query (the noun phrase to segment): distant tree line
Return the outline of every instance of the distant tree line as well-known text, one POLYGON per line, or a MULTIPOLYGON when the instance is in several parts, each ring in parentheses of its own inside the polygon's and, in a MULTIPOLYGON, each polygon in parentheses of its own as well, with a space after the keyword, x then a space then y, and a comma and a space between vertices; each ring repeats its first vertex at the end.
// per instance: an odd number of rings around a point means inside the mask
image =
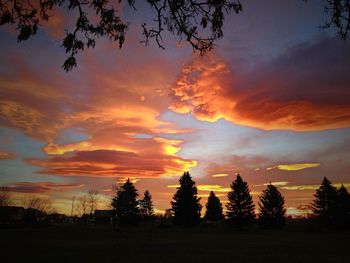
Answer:
MULTIPOLYGON (((285 225, 287 218, 284 198, 280 191, 272 183, 268 184, 259 197, 258 207, 257 211, 248 185, 238 173, 236 178, 230 185, 231 191, 227 193, 226 213, 224 215, 223 206, 220 200, 213 191, 210 192, 206 206, 206 211, 203 220, 207 222, 222 222, 225 220, 231 225, 238 228, 245 228, 257 224, 264 227, 281 227, 285 225)), ((314 199, 311 205, 313 214, 311 218, 327 226, 350 226, 350 195, 347 190, 343 185, 338 189, 325 177, 314 195, 314 199)), ((117 191, 115 196, 112 202, 112 206, 119 220, 120 225, 131 224, 136 224, 142 220, 154 218, 154 213, 152 197, 148 189, 144 194, 143 198, 138 201, 138 192, 133 183, 128 179, 117 191)), ((201 212, 202 208, 195 183, 192 179, 189 172, 185 172, 180 178, 179 182, 180 184, 175 193, 171 202, 171 206, 172 224, 179 226, 184 226, 188 227, 198 225, 201 221, 201 212)))
MULTIPOLYGON (((226 213, 218 196, 211 190, 206 205, 206 210, 203 218, 201 218, 202 205, 198 196, 197 188, 189 172, 185 172, 179 179, 180 184, 175 193, 171 202, 171 207, 166 214, 174 225, 188 227, 197 225, 201 222, 218 223, 225 222, 237 228, 246 228, 256 224, 265 227, 282 227, 286 224, 287 218, 284 198, 278 189, 272 183, 268 184, 259 197, 258 207, 256 209, 247 181, 246 183, 238 173, 235 180, 230 185, 230 190, 227 194, 226 213)), ((337 226, 350 226, 350 194, 343 185, 338 189, 325 177, 314 195, 314 199, 311 204, 312 214, 309 219, 316 221, 322 225, 330 227, 337 226)), ((128 179, 125 183, 119 186, 113 199, 111 205, 113 209, 113 218, 117 220, 119 225, 136 225, 141 222, 150 222, 156 218, 151 194, 147 189, 140 199, 138 191, 132 182, 128 179)), ((23 207, 29 211, 41 211, 43 215, 54 214, 51 201, 34 197, 23 202, 23 207)), ((83 215, 91 215, 97 206, 97 190, 89 190, 88 196, 79 197, 79 204, 83 215)), ((0 208, 11 207, 10 187, 0 186, 0 208)))

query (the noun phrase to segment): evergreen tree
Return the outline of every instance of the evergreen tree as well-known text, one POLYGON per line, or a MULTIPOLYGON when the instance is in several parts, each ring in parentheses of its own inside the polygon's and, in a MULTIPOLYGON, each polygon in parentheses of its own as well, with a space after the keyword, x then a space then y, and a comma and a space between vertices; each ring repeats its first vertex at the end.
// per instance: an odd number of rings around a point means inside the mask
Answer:
POLYGON ((315 198, 312 204, 312 208, 314 216, 317 218, 328 224, 334 221, 336 217, 337 211, 338 196, 336 188, 332 186, 332 184, 325 176, 324 178, 321 185, 318 189, 317 189, 315 194, 314 195, 315 198))
POLYGON ((284 198, 275 186, 270 183, 259 198, 259 224, 267 226, 281 226, 285 224, 286 218, 286 210, 284 206, 284 198))
POLYGON ((144 195, 143 199, 140 200, 140 214, 143 219, 148 220, 154 217, 154 211, 152 197, 149 191, 147 189, 144 193, 144 195))
POLYGON ((205 220, 210 221, 218 221, 223 219, 224 218, 223 214, 223 210, 222 205, 219 198, 217 197, 213 191, 211 191, 206 205, 206 209, 205 220))
POLYGON ((227 198, 228 196, 228 202, 226 206, 227 208, 227 217, 230 222, 238 226, 250 225, 254 222, 255 216, 255 211, 254 213, 255 206, 252 199, 249 188, 248 184, 243 180, 239 174, 237 174, 236 180, 232 182, 231 187, 232 191, 228 193, 227 198))
POLYGON ((140 213, 139 208, 139 203, 137 200, 138 194, 137 190, 132 182, 128 179, 121 187, 117 192, 115 196, 112 201, 112 206, 114 209, 118 218, 120 225, 133 224, 137 224, 139 220, 140 213))
POLYGON ((338 211, 337 215, 338 221, 340 224, 345 224, 350 222, 350 195, 346 188, 345 188, 343 184, 339 189, 338 192, 338 211))
POLYGON ((201 200, 197 196, 197 189, 194 182, 190 176, 189 172, 185 172, 178 182, 180 182, 180 186, 177 190, 173 197, 173 201, 171 202, 173 215, 173 222, 175 225, 186 226, 192 226, 197 225, 200 221, 200 212, 202 207, 199 202, 201 200))

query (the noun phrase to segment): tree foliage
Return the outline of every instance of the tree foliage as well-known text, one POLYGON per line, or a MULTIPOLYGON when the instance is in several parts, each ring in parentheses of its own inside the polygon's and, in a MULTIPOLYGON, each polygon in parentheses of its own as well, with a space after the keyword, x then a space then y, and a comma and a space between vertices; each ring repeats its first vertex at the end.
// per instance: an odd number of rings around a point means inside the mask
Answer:
POLYGON ((0 186, 0 207, 10 206, 12 202, 11 201, 10 191, 9 187, 5 186, 0 186))
POLYGON ((227 198, 228 196, 228 202, 226 206, 227 208, 227 217, 230 222, 238 226, 248 225, 252 224, 255 218, 255 211, 254 213, 255 206, 253 202, 249 187, 248 185, 242 178, 238 173, 236 179, 230 186, 232 190, 228 193, 227 198))
POLYGON ((343 39, 346 40, 349 34, 350 30, 350 1, 348 0, 326 0, 325 12, 329 14, 329 18, 324 27, 327 28, 334 26, 337 30, 338 35, 343 39))
POLYGON ((337 214, 338 222, 341 224, 349 224, 350 222, 350 195, 346 188, 345 188, 343 184, 338 190, 338 210, 337 214))
POLYGON ((153 204, 152 197, 149 191, 147 190, 146 190, 143 197, 140 201, 140 214, 142 218, 146 220, 152 218, 154 215, 154 209, 153 204))
MULTIPOLYGON (((90 47, 95 47, 97 37, 101 36, 106 37, 118 43, 120 48, 123 46, 129 23, 121 18, 121 2, 135 10, 135 0, 118 1, 117 7, 113 7, 113 1, 109 0, 42 0, 38 1, 32 0, 0 0, 0 25, 13 24, 19 32, 17 39, 20 42, 26 40, 37 33, 39 27, 49 20, 54 14, 52 10, 56 7, 69 10, 71 14, 75 16, 75 28, 66 31, 66 35, 61 44, 68 56, 63 65, 64 70, 68 71, 77 66, 76 56, 78 52, 90 47)), ((215 41, 223 37, 222 29, 225 16, 233 10, 237 13, 243 10, 239 0, 202 1, 190 0, 146 0, 154 14, 155 25, 142 24, 144 38, 143 43, 148 44, 150 40, 154 39, 160 48, 164 48, 162 41, 162 32, 166 30, 191 44, 194 50, 199 50, 202 54, 212 49, 215 41)))
POLYGON ((217 197, 213 191, 211 191, 209 196, 208 199, 206 206, 205 220, 210 221, 219 221, 223 219, 224 219, 223 210, 222 205, 219 198, 217 197))
POLYGON ((180 183, 180 187, 178 187, 176 192, 173 197, 173 201, 171 202, 173 215, 173 221, 175 225, 186 226, 192 226, 197 225, 200 221, 200 214, 202 206, 199 202, 201 200, 197 196, 197 189, 194 182, 190 176, 189 172, 185 172, 179 181, 180 183))
POLYGON ((286 219, 286 210, 284 204, 284 198, 277 188, 270 183, 267 187, 259 198, 259 217, 258 219, 260 224, 266 226, 284 226, 286 219))
POLYGON ((337 213, 337 204, 338 198, 337 189, 332 185, 331 181, 324 177, 320 187, 317 189, 315 194, 314 195, 315 198, 312 204, 312 208, 314 216, 319 219, 325 222, 326 223, 331 223, 335 221, 337 213))
MULTIPOLYGON (((70 16, 74 16, 74 27, 66 30, 66 34, 62 42, 62 46, 68 55, 63 65, 64 70, 69 71, 77 66, 76 54, 86 48, 95 47, 97 37, 106 37, 119 44, 120 49, 123 45, 130 22, 122 18, 122 4, 136 10, 136 0, 117 0, 117 6, 113 6, 113 0, 15 0, 0 0, 0 25, 13 24, 18 32, 17 42, 25 41, 37 33, 39 27, 45 25, 55 14, 52 9, 58 8, 70 11, 70 16)), ((193 48, 203 54, 213 48, 216 41, 223 37, 223 27, 225 16, 233 12, 238 13, 244 10, 239 0, 222 0, 218 1, 208 0, 146 0, 154 14, 152 25, 142 24, 144 38, 143 43, 148 44, 150 40, 154 39, 160 48, 164 48, 162 34, 167 31, 190 44, 193 48)), ((350 29, 350 0, 325 0, 325 10, 329 17, 324 27, 335 27, 341 38, 347 39, 350 29)))
POLYGON ((47 214, 51 214, 55 212, 52 201, 51 200, 47 198, 43 198, 35 196, 31 196, 22 200, 22 204, 25 209, 32 209, 41 211, 43 213, 47 214))
POLYGON ((91 216, 97 208, 98 200, 98 191, 95 189, 89 189, 88 194, 88 203, 91 216))
POLYGON ((121 225, 134 224, 138 224, 140 215, 139 207, 139 203, 137 200, 138 194, 137 190, 132 182, 128 179, 117 191, 115 196, 112 201, 112 206, 115 211, 121 225))

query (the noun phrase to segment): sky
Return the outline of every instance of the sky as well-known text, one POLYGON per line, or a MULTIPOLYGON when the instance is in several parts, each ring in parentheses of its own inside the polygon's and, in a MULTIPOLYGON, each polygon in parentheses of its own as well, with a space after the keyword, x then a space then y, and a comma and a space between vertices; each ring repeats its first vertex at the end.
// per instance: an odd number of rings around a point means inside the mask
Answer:
MULTIPOLYGON (((61 47, 64 30, 69 24, 71 14, 55 9, 56 16, 28 41, 17 43, 14 28, 0 27, 0 150, 0 185, 8 186, 17 205, 34 196, 51 199, 57 212, 70 214, 73 197, 78 198, 86 195, 89 189, 98 189, 98 209, 108 209, 116 185, 122 183, 128 178, 134 181, 141 197, 146 188, 151 192, 156 211, 168 209, 183 171, 189 171, 196 183, 203 207, 212 189, 225 205, 226 195, 237 172, 248 182, 255 204, 268 183, 275 184, 284 195, 288 214, 305 214, 316 190, 325 175, 337 188, 342 184, 350 190, 350 42, 341 40, 332 29, 321 29, 327 20, 322 1, 242 1, 244 12, 227 16, 224 25, 224 38, 217 42, 213 51, 202 57, 193 51, 189 45, 168 34, 164 34, 164 51, 152 41, 146 48, 142 43, 142 22, 151 20, 152 14, 141 2, 136 11, 124 8, 123 16, 131 21, 124 46, 119 49, 117 44, 105 39, 99 39, 95 48, 86 50, 78 56, 78 67, 67 74, 61 67, 66 55, 61 47)), ((76 206, 72 212, 78 214, 80 209, 76 206)))

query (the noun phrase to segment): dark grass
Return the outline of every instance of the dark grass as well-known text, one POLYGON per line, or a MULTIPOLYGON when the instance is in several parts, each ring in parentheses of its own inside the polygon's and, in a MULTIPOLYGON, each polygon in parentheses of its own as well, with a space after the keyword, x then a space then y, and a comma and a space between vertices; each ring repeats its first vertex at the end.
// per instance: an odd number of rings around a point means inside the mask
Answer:
POLYGON ((175 262, 179 263, 188 262, 209 262, 213 263, 222 262, 291 262, 295 263, 308 262, 350 262, 350 231, 331 231, 309 232, 282 230, 265 230, 253 229, 246 231, 237 231, 223 227, 212 228, 200 227, 192 229, 185 229, 172 227, 168 228, 160 228, 155 226, 131 228, 123 228, 120 233, 108 227, 56 226, 38 228, 0 229, 0 249, 1 255, 0 262, 105 262, 153 262, 158 263, 175 262))

